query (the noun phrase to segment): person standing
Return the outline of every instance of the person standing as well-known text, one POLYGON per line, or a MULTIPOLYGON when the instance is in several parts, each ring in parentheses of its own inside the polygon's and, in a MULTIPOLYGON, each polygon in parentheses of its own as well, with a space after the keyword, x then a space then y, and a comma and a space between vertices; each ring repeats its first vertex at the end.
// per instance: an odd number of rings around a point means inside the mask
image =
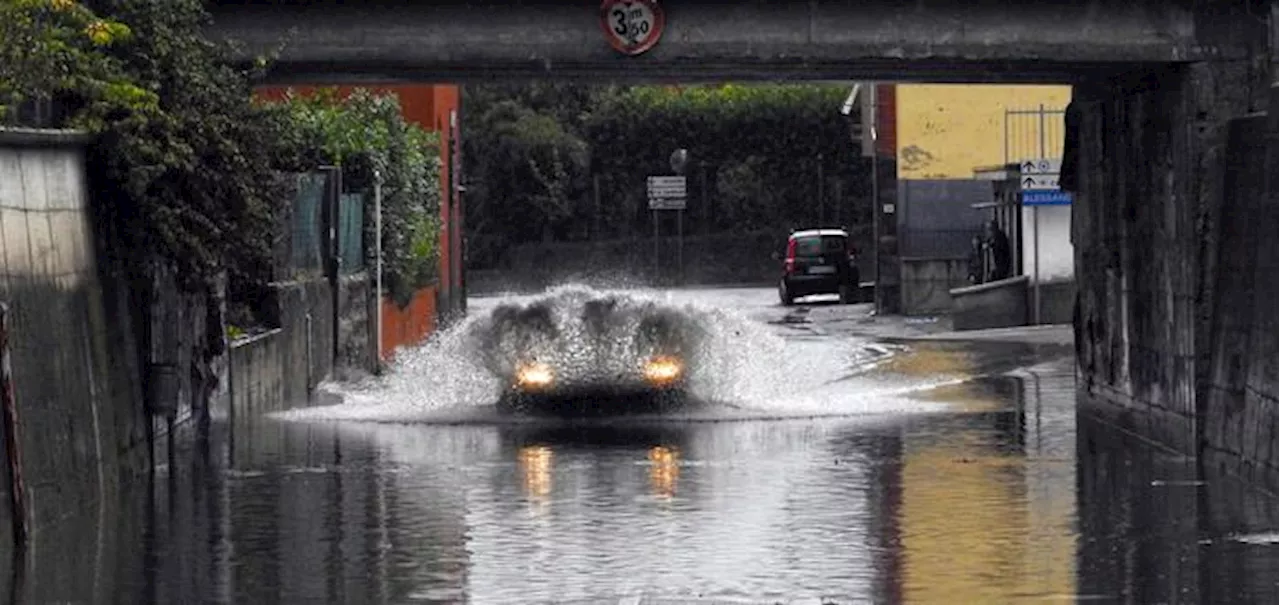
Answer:
POLYGON ((1011 270, 1011 247, 1008 239, 995 220, 991 220, 986 226, 984 236, 989 262, 987 266, 988 272, 985 281, 995 281, 1010 278, 1011 270))

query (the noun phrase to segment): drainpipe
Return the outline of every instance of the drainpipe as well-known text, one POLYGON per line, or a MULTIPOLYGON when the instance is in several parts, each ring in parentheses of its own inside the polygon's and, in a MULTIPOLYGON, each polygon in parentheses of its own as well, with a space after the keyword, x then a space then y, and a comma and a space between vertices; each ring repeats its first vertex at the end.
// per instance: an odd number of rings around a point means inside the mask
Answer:
POLYGON ((18 442, 19 438, 18 421, 12 373, 11 351, 9 345, 9 306, 5 303, 0 303, 0 395, 3 407, 3 430, 10 481, 13 532, 15 545, 25 545, 27 533, 27 512, 24 482, 21 471, 21 449, 18 442))

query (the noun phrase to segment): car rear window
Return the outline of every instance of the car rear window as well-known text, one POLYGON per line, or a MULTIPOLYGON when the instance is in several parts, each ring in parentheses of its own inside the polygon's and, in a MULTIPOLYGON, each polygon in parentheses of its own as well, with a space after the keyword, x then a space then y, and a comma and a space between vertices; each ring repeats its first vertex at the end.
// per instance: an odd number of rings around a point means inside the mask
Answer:
POLYGON ((796 256, 816 256, 825 253, 838 253, 846 251, 846 238, 842 236, 827 235, 823 236, 807 236, 796 238, 796 256))

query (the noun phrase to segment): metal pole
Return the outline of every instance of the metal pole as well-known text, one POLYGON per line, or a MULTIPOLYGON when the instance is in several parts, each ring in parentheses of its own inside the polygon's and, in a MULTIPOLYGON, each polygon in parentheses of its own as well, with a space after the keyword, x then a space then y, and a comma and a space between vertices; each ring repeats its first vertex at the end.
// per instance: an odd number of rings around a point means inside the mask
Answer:
POLYGON ((380 367, 383 360, 383 310, 382 306, 383 288, 382 201, 381 175, 379 171, 375 171, 374 192, 375 220, 375 290, 374 295, 375 301, 375 324, 376 336, 375 367, 380 367))
MULTIPOLYGON (((25 545, 27 534, 27 515, 25 489, 22 473, 21 450, 19 443, 18 415, 13 381, 11 353, 9 342, 10 327, 9 322, 9 306, 5 303, 0 303, 0 395, 3 399, 3 430, 10 481, 13 532, 15 545, 21 547, 25 545)), ((21 561, 15 561, 15 565, 21 565, 21 561)))
POLYGON ((1042 158, 1046 157, 1045 114, 1045 107, 1042 103, 1039 107, 1038 119, 1039 121, 1039 142, 1040 152, 1039 157, 1042 158))
POLYGON ((659 224, 658 211, 651 209, 652 223, 653 231, 652 235, 653 239, 653 282, 656 287, 659 277, 659 224))
POLYGON ((707 195, 707 186, 706 161, 700 161, 700 181, 701 186, 700 197, 702 208, 702 230, 704 235, 709 234, 711 230, 709 222, 710 210, 710 204, 707 195))
POLYGON ((1010 111, 1006 109, 1004 116, 1004 164, 1009 164, 1010 160, 1009 125, 1010 111))
POLYGON ((817 183, 818 193, 817 198, 819 209, 819 226, 825 225, 825 206, 823 197, 824 191, 824 175, 823 156, 820 152, 817 157, 817 183))
POLYGON ((678 242, 677 251, 677 285, 683 285, 684 281, 684 259, 683 222, 684 208, 677 210, 677 238, 678 242))
MULTIPOLYGON (((1035 325, 1039 325, 1041 321, 1041 303, 1040 299, 1041 293, 1039 235, 1039 206, 1033 206, 1032 213, 1032 221, 1034 225, 1033 238, 1033 252, 1035 259, 1033 294, 1033 320, 1035 325)), ((1040 103, 1038 117, 1040 158, 1046 158, 1045 106, 1040 103)))
POLYGON ((1033 252, 1035 259, 1034 269, 1033 300, 1033 321, 1035 325, 1039 325, 1041 316, 1040 291, 1040 277, 1039 224, 1038 216, 1039 206, 1032 206, 1033 236, 1033 252))
POLYGON ((593 219, 592 240, 596 242, 599 238, 600 233, 600 175, 597 174, 593 176, 593 187, 594 209, 593 219))
POLYGON ((869 85, 870 101, 870 122, 872 144, 871 171, 872 219, 872 257, 874 269, 874 310, 876 315, 880 314, 883 306, 882 301, 883 291, 880 279, 881 275, 879 243, 880 239, 880 219, 881 207, 879 191, 877 128, 877 86, 874 82, 869 85))

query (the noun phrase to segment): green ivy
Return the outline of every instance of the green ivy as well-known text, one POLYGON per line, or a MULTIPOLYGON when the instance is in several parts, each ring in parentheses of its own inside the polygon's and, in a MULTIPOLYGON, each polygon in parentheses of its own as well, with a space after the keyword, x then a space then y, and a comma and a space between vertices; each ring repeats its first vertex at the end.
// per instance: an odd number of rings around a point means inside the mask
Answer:
MULTIPOLYGON (((344 183, 348 190, 361 190, 371 194, 375 171, 382 177, 383 273, 387 292, 401 304, 406 304, 416 290, 435 281, 438 273, 438 245, 440 226, 440 164, 438 136, 404 120, 398 98, 393 94, 374 94, 360 88, 344 99, 332 89, 323 89, 312 95, 298 96, 290 92, 283 102, 266 104, 282 111, 292 126, 286 145, 315 164, 333 164, 343 167, 344 183)), ((372 217, 374 209, 372 195, 366 195, 366 216, 372 217)), ((367 229, 372 229, 374 221, 366 220, 367 229)))

